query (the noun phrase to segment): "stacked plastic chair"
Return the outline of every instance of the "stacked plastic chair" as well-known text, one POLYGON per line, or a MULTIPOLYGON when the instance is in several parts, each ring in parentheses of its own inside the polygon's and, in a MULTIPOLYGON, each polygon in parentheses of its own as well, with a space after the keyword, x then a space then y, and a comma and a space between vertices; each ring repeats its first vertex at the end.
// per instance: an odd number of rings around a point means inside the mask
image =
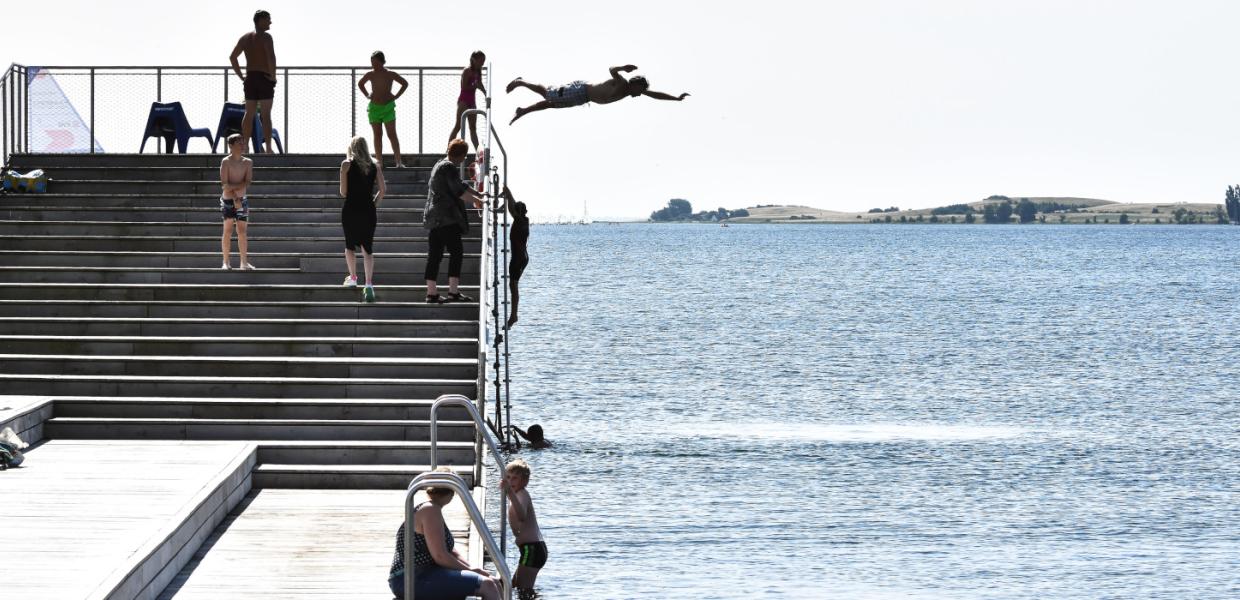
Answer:
MULTIPOLYGON (((242 104, 226 102, 223 106, 212 149, 214 153, 219 142, 226 140, 229 135, 242 132, 242 124, 244 120, 245 108, 242 104)), ((253 148, 260 148, 264 137, 263 123, 260 114, 255 114, 251 137, 251 143, 253 148)), ((278 130, 273 128, 272 138, 280 153, 285 153, 278 130)))
POLYGON ((182 154, 186 153, 189 139, 196 137, 205 137, 214 148, 215 141, 209 128, 195 128, 191 127, 180 102, 165 103, 153 102, 150 110, 142 143, 140 147, 140 153, 144 151, 147 140, 152 137, 162 138, 165 143, 165 152, 171 153, 173 141, 176 140, 178 152, 182 154))

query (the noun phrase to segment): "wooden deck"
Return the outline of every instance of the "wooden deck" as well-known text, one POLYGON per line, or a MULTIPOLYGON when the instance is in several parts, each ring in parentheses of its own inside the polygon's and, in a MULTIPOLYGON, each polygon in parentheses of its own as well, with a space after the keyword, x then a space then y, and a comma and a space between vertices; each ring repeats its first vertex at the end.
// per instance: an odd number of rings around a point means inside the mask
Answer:
MULTIPOLYGON (((278 599, 310 598, 391 599, 387 579, 393 555, 396 529, 402 521, 403 491, 381 490, 321 490, 265 489, 252 492, 211 536, 186 567, 158 598, 162 599, 216 599, 223 598, 278 599)), ((460 551, 478 565, 477 552, 469 552, 468 515, 458 498, 444 510, 460 551)))
POLYGON ((2 587, 4 598, 79 599, 105 594, 128 574, 143 554, 160 545, 172 530, 182 525, 186 515, 226 470, 236 469, 239 458, 254 451, 252 445, 236 442, 52 440, 29 451, 23 468, 0 472, 0 505, 5 509, 0 521, 0 538, 12 546, 6 554, 2 587))

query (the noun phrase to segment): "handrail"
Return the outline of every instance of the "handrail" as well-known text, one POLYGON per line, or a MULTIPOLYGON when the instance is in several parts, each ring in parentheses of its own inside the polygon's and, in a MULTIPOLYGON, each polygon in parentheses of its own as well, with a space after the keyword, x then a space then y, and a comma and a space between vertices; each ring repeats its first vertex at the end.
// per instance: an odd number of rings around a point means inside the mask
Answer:
MULTIPOLYGON (((430 413, 430 454, 432 471, 438 467, 437 452, 438 434, 438 411, 441 406, 454 405, 464 406, 470 414, 481 437, 487 444, 498 469, 503 477, 505 463, 496 443, 473 402, 461 394, 445 394, 438 397, 432 405, 430 413)), ((500 490, 500 558, 506 556, 506 535, 507 491, 501 483, 500 490)), ((482 479, 481 456, 479 457, 475 474, 475 482, 482 479)))
POLYGON ((511 600, 511 573, 502 553, 496 546, 494 538, 486 524, 483 516, 463 480, 455 474, 430 472, 419 475, 408 486, 404 503, 405 520, 404 525, 404 597, 410 600, 415 600, 415 567, 412 563, 414 552, 413 542, 415 530, 414 517, 415 519, 414 501, 417 491, 430 487, 451 487, 461 499, 469 514, 471 521, 477 529, 501 576, 503 598, 511 600))
MULTIPOLYGON (((6 163, 11 155, 32 152, 94 153, 106 146, 114 152, 137 151, 137 147, 112 124, 113 119, 127 121, 133 115, 117 114, 105 109, 120 102, 135 104, 190 99, 199 112, 219 98, 222 102, 236 101, 235 77, 230 66, 206 65, 68 65, 26 66, 13 63, 5 74, 2 105, 3 125, 0 129, 0 156, 6 163), (49 73, 51 82, 62 81, 60 77, 73 77, 80 85, 65 87, 56 98, 52 82, 42 87, 36 85, 35 98, 42 98, 40 89, 48 92, 50 99, 31 102, 30 85, 36 81, 35 74, 49 73), (47 132, 55 129, 52 124, 67 109, 81 122, 69 128, 74 133, 67 145, 61 136, 53 139, 47 132), (132 81, 133 76, 154 83, 154 90, 145 85, 107 86, 108 81, 132 81), (96 127, 96 96, 98 92, 103 121, 96 127), (180 97, 168 97, 166 82, 172 82, 180 97)), ((283 122, 281 134, 285 151, 317 153, 337 145, 319 125, 324 118, 331 121, 348 119, 350 135, 356 135, 358 91, 354 75, 371 67, 319 65, 283 65, 279 67, 283 92, 274 99, 273 111, 283 122), (293 89, 333 89, 348 80, 350 98, 327 94, 311 95, 312 102, 298 102, 293 89)), ((389 66, 407 74, 419 100, 416 112, 417 149, 420 154, 426 141, 426 105, 448 100, 440 97, 433 82, 446 78, 461 67, 441 66, 389 66)))
MULTIPOLYGON (((147 66, 137 65, 35 65, 39 69, 90 69, 141 70, 163 69, 170 70, 193 70, 216 71, 223 69, 227 69, 232 72, 230 65, 218 65, 214 66, 202 65, 171 66, 167 65, 151 65, 147 66)), ((346 70, 355 68, 370 70, 370 65, 308 65, 280 66, 279 69, 316 70, 346 70)), ((406 65, 386 67, 390 69, 415 69, 453 71, 458 71, 462 68, 458 66, 427 66, 406 65)))

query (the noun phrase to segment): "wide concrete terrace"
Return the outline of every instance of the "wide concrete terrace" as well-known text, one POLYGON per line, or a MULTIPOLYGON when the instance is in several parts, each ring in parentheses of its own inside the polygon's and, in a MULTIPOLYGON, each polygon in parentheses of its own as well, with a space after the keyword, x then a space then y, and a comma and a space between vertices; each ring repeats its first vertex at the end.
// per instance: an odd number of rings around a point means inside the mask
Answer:
MULTIPOLYGON (((412 168, 386 171, 390 194, 378 211, 376 304, 360 303, 360 289, 345 288, 336 176, 340 155, 257 155, 251 200, 250 260, 259 271, 220 270, 217 155, 48 155, 16 154, 11 159, 16 170, 42 168, 53 178, 48 194, 0 196, 0 393, 0 427, 11 426, 32 446, 23 467, 0 473, 0 538, 21 540, 22 550, 7 555, 5 598, 391 598, 385 582, 407 483, 429 468, 429 406, 442 393, 479 397, 479 304, 426 305, 420 281, 428 242, 420 221, 432 156, 405 156, 412 168)), ((439 462, 453 467, 482 497, 476 432, 465 411, 453 407, 441 413, 439 462)), ((474 564, 482 564, 481 545, 458 502, 449 508, 450 523, 474 564)), ((467 238, 463 292, 478 297, 481 242, 476 226, 467 238)))

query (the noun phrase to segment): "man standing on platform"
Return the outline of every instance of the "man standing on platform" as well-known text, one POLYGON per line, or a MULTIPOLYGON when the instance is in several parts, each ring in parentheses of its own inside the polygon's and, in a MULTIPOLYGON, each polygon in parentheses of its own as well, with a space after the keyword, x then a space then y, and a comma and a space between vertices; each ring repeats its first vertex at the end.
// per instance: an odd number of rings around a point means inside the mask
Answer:
POLYGON ((244 34, 240 39, 229 57, 235 73, 244 81, 245 111, 242 126, 242 133, 247 149, 251 139, 256 108, 261 112, 265 149, 268 154, 272 152, 272 128, 271 109, 276 83, 276 60, 272 36, 267 33, 271 25, 271 17, 267 10, 257 10, 253 18, 255 31, 244 34), (238 59, 243 52, 246 58, 246 74, 242 74, 238 59))

